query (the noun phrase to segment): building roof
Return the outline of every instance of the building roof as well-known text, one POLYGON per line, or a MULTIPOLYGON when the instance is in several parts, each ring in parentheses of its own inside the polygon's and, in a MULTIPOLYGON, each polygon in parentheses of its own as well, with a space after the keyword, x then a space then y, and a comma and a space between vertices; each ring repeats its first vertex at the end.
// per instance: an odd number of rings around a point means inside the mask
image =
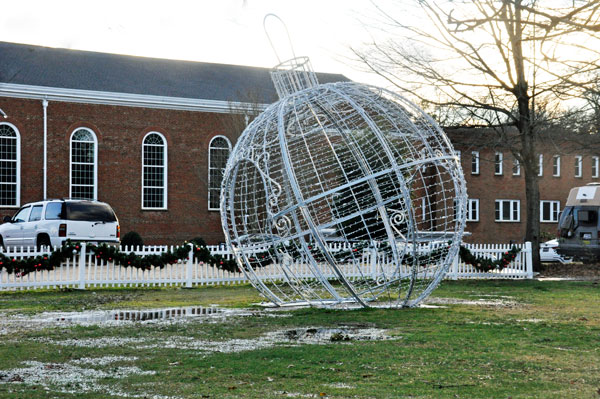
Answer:
MULTIPOLYGON (((68 89, 180 98, 212 100, 219 101, 272 103, 278 98, 267 68, 163 59, 46 47, 30 45, 0 42, 0 83, 68 89)), ((340 74, 317 73, 320 83, 348 81, 346 77, 340 74)))
MULTIPOLYGON (((444 128, 454 147, 463 151, 478 150, 504 151, 519 150, 522 144, 516 126, 488 127, 483 126, 463 127, 448 127, 444 128)), ((600 148, 600 135, 576 131, 568 127, 548 124, 547 126, 538 126, 539 131, 534 137, 536 149, 539 153, 567 154, 572 153, 597 154, 600 148)))

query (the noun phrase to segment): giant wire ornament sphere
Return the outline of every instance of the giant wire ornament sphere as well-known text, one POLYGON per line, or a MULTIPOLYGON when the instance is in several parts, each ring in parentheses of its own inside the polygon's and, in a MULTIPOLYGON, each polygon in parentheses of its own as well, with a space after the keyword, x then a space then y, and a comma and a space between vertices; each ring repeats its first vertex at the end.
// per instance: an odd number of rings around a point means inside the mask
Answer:
POLYGON ((319 85, 305 57, 282 64, 271 73, 281 99, 270 106, 246 128, 233 150, 224 173, 221 202, 221 216, 226 239, 241 269, 256 288, 276 305, 302 303, 329 304, 353 301, 365 306, 414 306, 426 297, 440 281, 458 252, 465 224, 466 188, 459 161, 446 135, 420 108, 402 96, 377 87, 348 82, 319 85))

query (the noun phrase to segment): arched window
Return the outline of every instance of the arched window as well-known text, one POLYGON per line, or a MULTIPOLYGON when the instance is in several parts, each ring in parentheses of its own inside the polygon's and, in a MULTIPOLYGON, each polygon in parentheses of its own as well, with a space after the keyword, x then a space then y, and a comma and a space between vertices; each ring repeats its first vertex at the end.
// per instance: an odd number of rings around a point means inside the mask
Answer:
POLYGON ((0 123, 0 206, 9 207, 16 207, 20 205, 20 136, 16 128, 12 124, 4 123, 0 123))
POLYGON ((157 132, 150 132, 144 138, 142 148, 142 209, 167 209, 167 149, 166 140, 163 135, 157 132))
POLYGON ((211 141, 209 145, 209 163, 208 186, 208 210, 218 210, 219 208, 221 189, 221 184, 225 167, 231 151, 231 143, 225 136, 216 136, 211 141))
POLYGON ((70 198, 93 199, 97 199, 97 140, 96 136, 92 130, 85 128, 78 128, 71 134, 71 152, 70 175, 70 198))

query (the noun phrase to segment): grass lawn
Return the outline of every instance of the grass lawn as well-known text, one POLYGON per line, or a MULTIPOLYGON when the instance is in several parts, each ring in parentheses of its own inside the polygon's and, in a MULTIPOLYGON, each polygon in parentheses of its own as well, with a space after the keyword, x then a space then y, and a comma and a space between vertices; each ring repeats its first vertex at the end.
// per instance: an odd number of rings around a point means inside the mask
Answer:
POLYGON ((58 291, 0 292, 0 398, 309 398, 316 397, 339 398, 600 398, 600 284, 596 282, 482 281, 444 281, 431 297, 436 307, 395 310, 380 309, 336 310, 309 308, 266 311, 254 304, 262 300, 251 286, 150 289, 110 289, 63 292, 58 291), (253 310, 229 317, 203 317, 155 322, 117 322, 89 324, 34 322, 44 311, 69 311, 174 307, 212 304, 253 310), (386 339, 361 340, 357 339, 308 343, 278 339, 294 331, 338 326, 382 332, 386 339))

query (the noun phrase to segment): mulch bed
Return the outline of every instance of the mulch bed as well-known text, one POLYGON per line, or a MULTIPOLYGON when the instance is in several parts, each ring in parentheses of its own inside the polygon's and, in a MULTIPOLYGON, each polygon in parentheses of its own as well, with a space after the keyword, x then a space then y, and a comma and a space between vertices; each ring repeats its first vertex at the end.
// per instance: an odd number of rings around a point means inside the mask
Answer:
POLYGON ((586 280, 593 279, 600 279, 600 264, 596 263, 588 263, 574 262, 567 264, 563 264, 556 262, 554 263, 542 263, 542 269, 537 277, 567 278, 586 279, 586 280))

